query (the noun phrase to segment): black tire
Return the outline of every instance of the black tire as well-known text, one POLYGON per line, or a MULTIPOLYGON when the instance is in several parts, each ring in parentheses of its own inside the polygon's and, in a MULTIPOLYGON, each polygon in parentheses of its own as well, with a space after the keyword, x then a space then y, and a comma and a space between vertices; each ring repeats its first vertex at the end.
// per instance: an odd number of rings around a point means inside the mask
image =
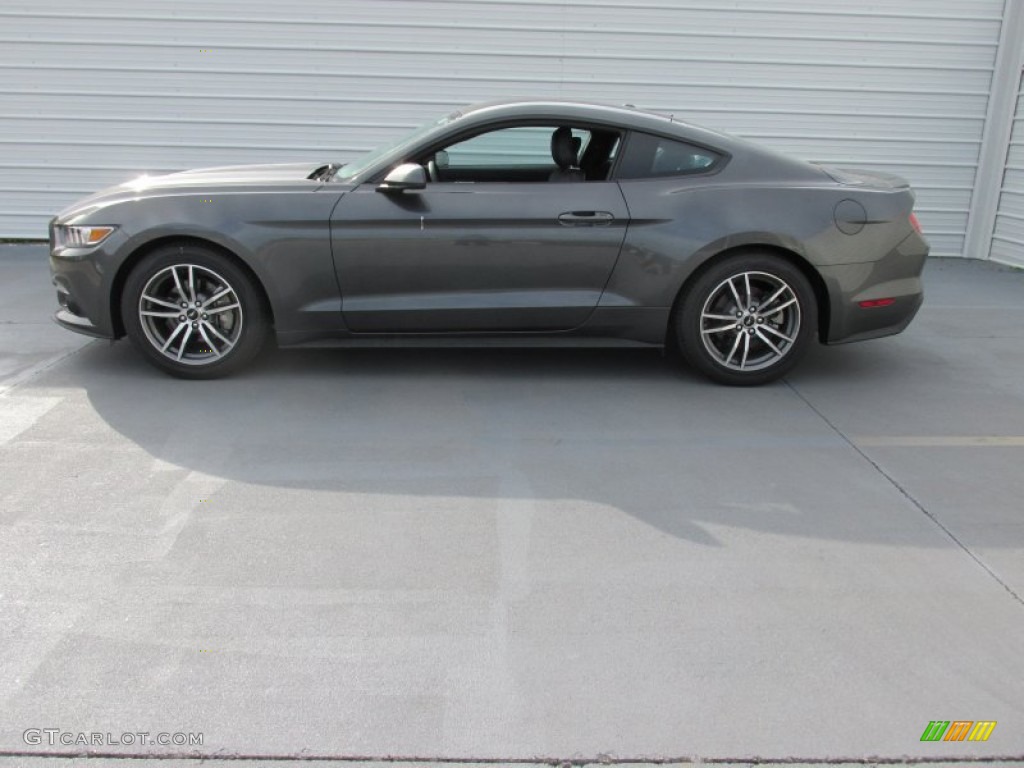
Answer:
POLYGON ((251 277, 230 258, 213 249, 193 244, 164 246, 145 256, 128 275, 121 298, 121 315, 127 335, 150 363, 176 377, 190 379, 210 379, 232 374, 255 358, 264 345, 270 329, 269 314, 264 298, 251 277))
POLYGON ((785 259, 771 254, 750 252, 724 258, 700 272, 686 290, 674 316, 676 336, 682 356, 691 366, 718 383, 736 386, 755 386, 777 380, 791 370, 810 347, 817 328, 817 301, 811 285, 800 269, 785 259))

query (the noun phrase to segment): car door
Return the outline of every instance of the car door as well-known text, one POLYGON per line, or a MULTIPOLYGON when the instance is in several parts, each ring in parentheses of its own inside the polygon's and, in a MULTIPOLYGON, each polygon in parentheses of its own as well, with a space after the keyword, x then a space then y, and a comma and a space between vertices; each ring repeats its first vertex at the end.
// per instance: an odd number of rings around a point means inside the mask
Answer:
POLYGON ((364 184, 343 197, 331 218, 332 248, 343 297, 342 307, 345 323, 352 331, 383 333, 561 331, 582 325, 595 308, 617 260, 628 222, 627 206, 617 183, 608 181, 553 182, 546 179, 555 168, 549 147, 552 128, 531 126, 533 133, 499 134, 495 130, 449 148, 447 166, 422 190, 382 193, 375 184, 364 184))

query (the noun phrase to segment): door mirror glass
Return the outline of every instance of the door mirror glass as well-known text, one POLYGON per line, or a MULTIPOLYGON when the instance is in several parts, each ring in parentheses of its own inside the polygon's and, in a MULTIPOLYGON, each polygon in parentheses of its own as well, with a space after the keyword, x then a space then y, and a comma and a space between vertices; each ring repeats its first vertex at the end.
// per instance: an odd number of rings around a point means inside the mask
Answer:
POLYGON ((400 192, 425 189, 427 180, 426 171, 421 165, 414 163, 406 163, 398 166, 389 172, 381 184, 377 186, 377 191, 384 192, 400 192))

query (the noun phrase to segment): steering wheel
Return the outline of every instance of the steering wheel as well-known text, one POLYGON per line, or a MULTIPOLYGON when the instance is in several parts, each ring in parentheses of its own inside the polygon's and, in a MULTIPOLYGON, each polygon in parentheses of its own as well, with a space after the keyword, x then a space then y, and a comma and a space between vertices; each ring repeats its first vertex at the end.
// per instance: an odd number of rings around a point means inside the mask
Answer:
POLYGON ((436 183, 440 180, 437 165, 434 157, 431 157, 426 165, 427 172, 430 182, 436 183))

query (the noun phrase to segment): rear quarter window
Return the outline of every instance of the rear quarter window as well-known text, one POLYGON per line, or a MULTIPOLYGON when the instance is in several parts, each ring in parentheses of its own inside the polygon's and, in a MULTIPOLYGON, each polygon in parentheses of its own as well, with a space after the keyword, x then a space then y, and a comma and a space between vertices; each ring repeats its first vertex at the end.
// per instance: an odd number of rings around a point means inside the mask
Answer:
POLYGON ((616 175, 617 179, 634 179, 657 178, 688 175, 707 172, 714 168, 721 159, 721 155, 708 149, 676 140, 638 132, 634 132, 629 137, 616 175))

